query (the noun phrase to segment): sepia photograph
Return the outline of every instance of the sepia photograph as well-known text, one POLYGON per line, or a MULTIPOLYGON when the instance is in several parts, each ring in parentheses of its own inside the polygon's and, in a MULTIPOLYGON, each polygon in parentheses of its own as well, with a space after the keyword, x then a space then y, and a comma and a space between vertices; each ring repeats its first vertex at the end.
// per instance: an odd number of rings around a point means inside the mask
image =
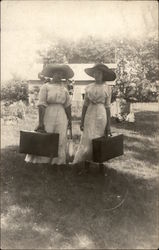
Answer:
POLYGON ((1 250, 39 250, 82 249, 157 250, 159 246, 159 92, 159 45, 158 0, 17 0, 1 0, 1 7, 1 246, 1 250))

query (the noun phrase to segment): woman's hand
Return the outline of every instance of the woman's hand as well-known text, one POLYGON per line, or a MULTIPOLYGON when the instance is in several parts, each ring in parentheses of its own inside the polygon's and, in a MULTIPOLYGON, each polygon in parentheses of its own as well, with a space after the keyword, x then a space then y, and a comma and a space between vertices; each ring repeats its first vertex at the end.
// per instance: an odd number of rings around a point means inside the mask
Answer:
POLYGON ((111 130, 110 126, 107 126, 105 130, 105 135, 106 137, 111 136, 112 136, 111 130))
POLYGON ((39 124, 35 129, 36 132, 46 133, 44 124, 42 125, 39 124))

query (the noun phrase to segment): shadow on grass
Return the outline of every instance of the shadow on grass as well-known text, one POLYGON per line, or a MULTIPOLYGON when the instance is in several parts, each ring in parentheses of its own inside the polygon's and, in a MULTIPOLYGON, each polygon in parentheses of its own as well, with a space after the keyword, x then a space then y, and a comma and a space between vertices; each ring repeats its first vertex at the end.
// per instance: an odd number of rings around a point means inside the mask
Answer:
POLYGON ((14 214, 11 214, 12 220, 8 219, 4 234, 9 244, 13 244, 12 239, 14 234, 15 249, 19 241, 21 248, 31 247, 35 249, 39 247, 47 249, 48 247, 57 248, 97 248, 127 248, 131 249, 140 245, 142 248, 141 242, 145 242, 146 235, 148 236, 147 243, 150 248, 155 242, 152 233, 155 229, 156 225, 156 206, 153 205, 156 198, 156 188, 154 184, 141 179, 137 179, 133 176, 126 176, 113 171, 108 171, 108 176, 103 176, 99 174, 98 169, 93 173, 88 175, 84 174, 80 176, 73 169, 66 166, 61 166, 57 168, 53 166, 48 167, 41 165, 24 163, 24 156, 19 154, 17 147, 12 146, 2 150, 2 198, 3 202, 2 213, 8 218, 9 209, 14 210, 14 214), (10 231, 13 225, 12 224, 16 225, 18 223, 17 228, 14 228, 14 233, 10 231), (15 206, 20 209, 15 217, 15 213, 15 206), (108 210, 114 207, 121 203, 118 209, 108 210), (31 213, 24 217, 27 208, 31 213), (47 229, 45 234, 44 229, 47 229), (128 236, 133 235, 133 237, 128 236))
POLYGON ((150 164, 158 164, 159 160, 158 152, 159 153, 157 142, 156 144, 150 140, 144 137, 142 138, 138 138, 130 136, 128 136, 124 135, 124 146, 125 150, 128 150, 133 152, 134 153, 133 156, 135 159, 146 162, 150 164))
POLYGON ((142 135, 151 136, 152 136, 159 131, 159 113, 157 112, 143 111, 145 112, 141 112, 135 113, 135 123, 131 123, 125 122, 118 123, 113 119, 112 118, 112 123, 113 127, 122 129, 129 130, 136 132, 142 135))

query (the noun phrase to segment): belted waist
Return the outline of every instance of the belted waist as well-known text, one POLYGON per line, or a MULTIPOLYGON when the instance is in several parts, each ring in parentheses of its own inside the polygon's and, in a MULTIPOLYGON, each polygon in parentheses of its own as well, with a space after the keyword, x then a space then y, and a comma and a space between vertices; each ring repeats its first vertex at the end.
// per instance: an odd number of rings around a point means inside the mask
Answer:
POLYGON ((90 104, 96 105, 100 104, 104 105, 104 103, 100 102, 95 102, 97 103, 90 101, 90 104))

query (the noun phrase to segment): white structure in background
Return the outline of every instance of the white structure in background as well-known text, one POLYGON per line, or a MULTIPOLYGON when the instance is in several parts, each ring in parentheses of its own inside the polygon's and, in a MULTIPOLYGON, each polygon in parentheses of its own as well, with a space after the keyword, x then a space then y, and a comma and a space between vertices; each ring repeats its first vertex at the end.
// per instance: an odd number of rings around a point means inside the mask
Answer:
MULTIPOLYGON (((86 74, 84 70, 86 68, 92 67, 95 64, 69 64, 70 68, 71 67, 74 72, 74 77, 70 80, 74 80, 75 82, 75 88, 79 89, 82 95, 84 92, 84 90, 86 86, 90 83, 94 81, 94 79, 86 74)), ((38 73, 43 70, 43 64, 41 63, 35 63, 30 67, 30 71, 28 72, 27 79, 29 81, 29 85, 30 89, 33 89, 34 86, 39 86, 43 83, 42 82, 38 77, 38 73)), ((106 65, 110 68, 115 70, 117 66, 116 64, 104 64, 106 65)), ((114 84, 114 82, 108 82, 108 84, 113 86, 114 84)))

